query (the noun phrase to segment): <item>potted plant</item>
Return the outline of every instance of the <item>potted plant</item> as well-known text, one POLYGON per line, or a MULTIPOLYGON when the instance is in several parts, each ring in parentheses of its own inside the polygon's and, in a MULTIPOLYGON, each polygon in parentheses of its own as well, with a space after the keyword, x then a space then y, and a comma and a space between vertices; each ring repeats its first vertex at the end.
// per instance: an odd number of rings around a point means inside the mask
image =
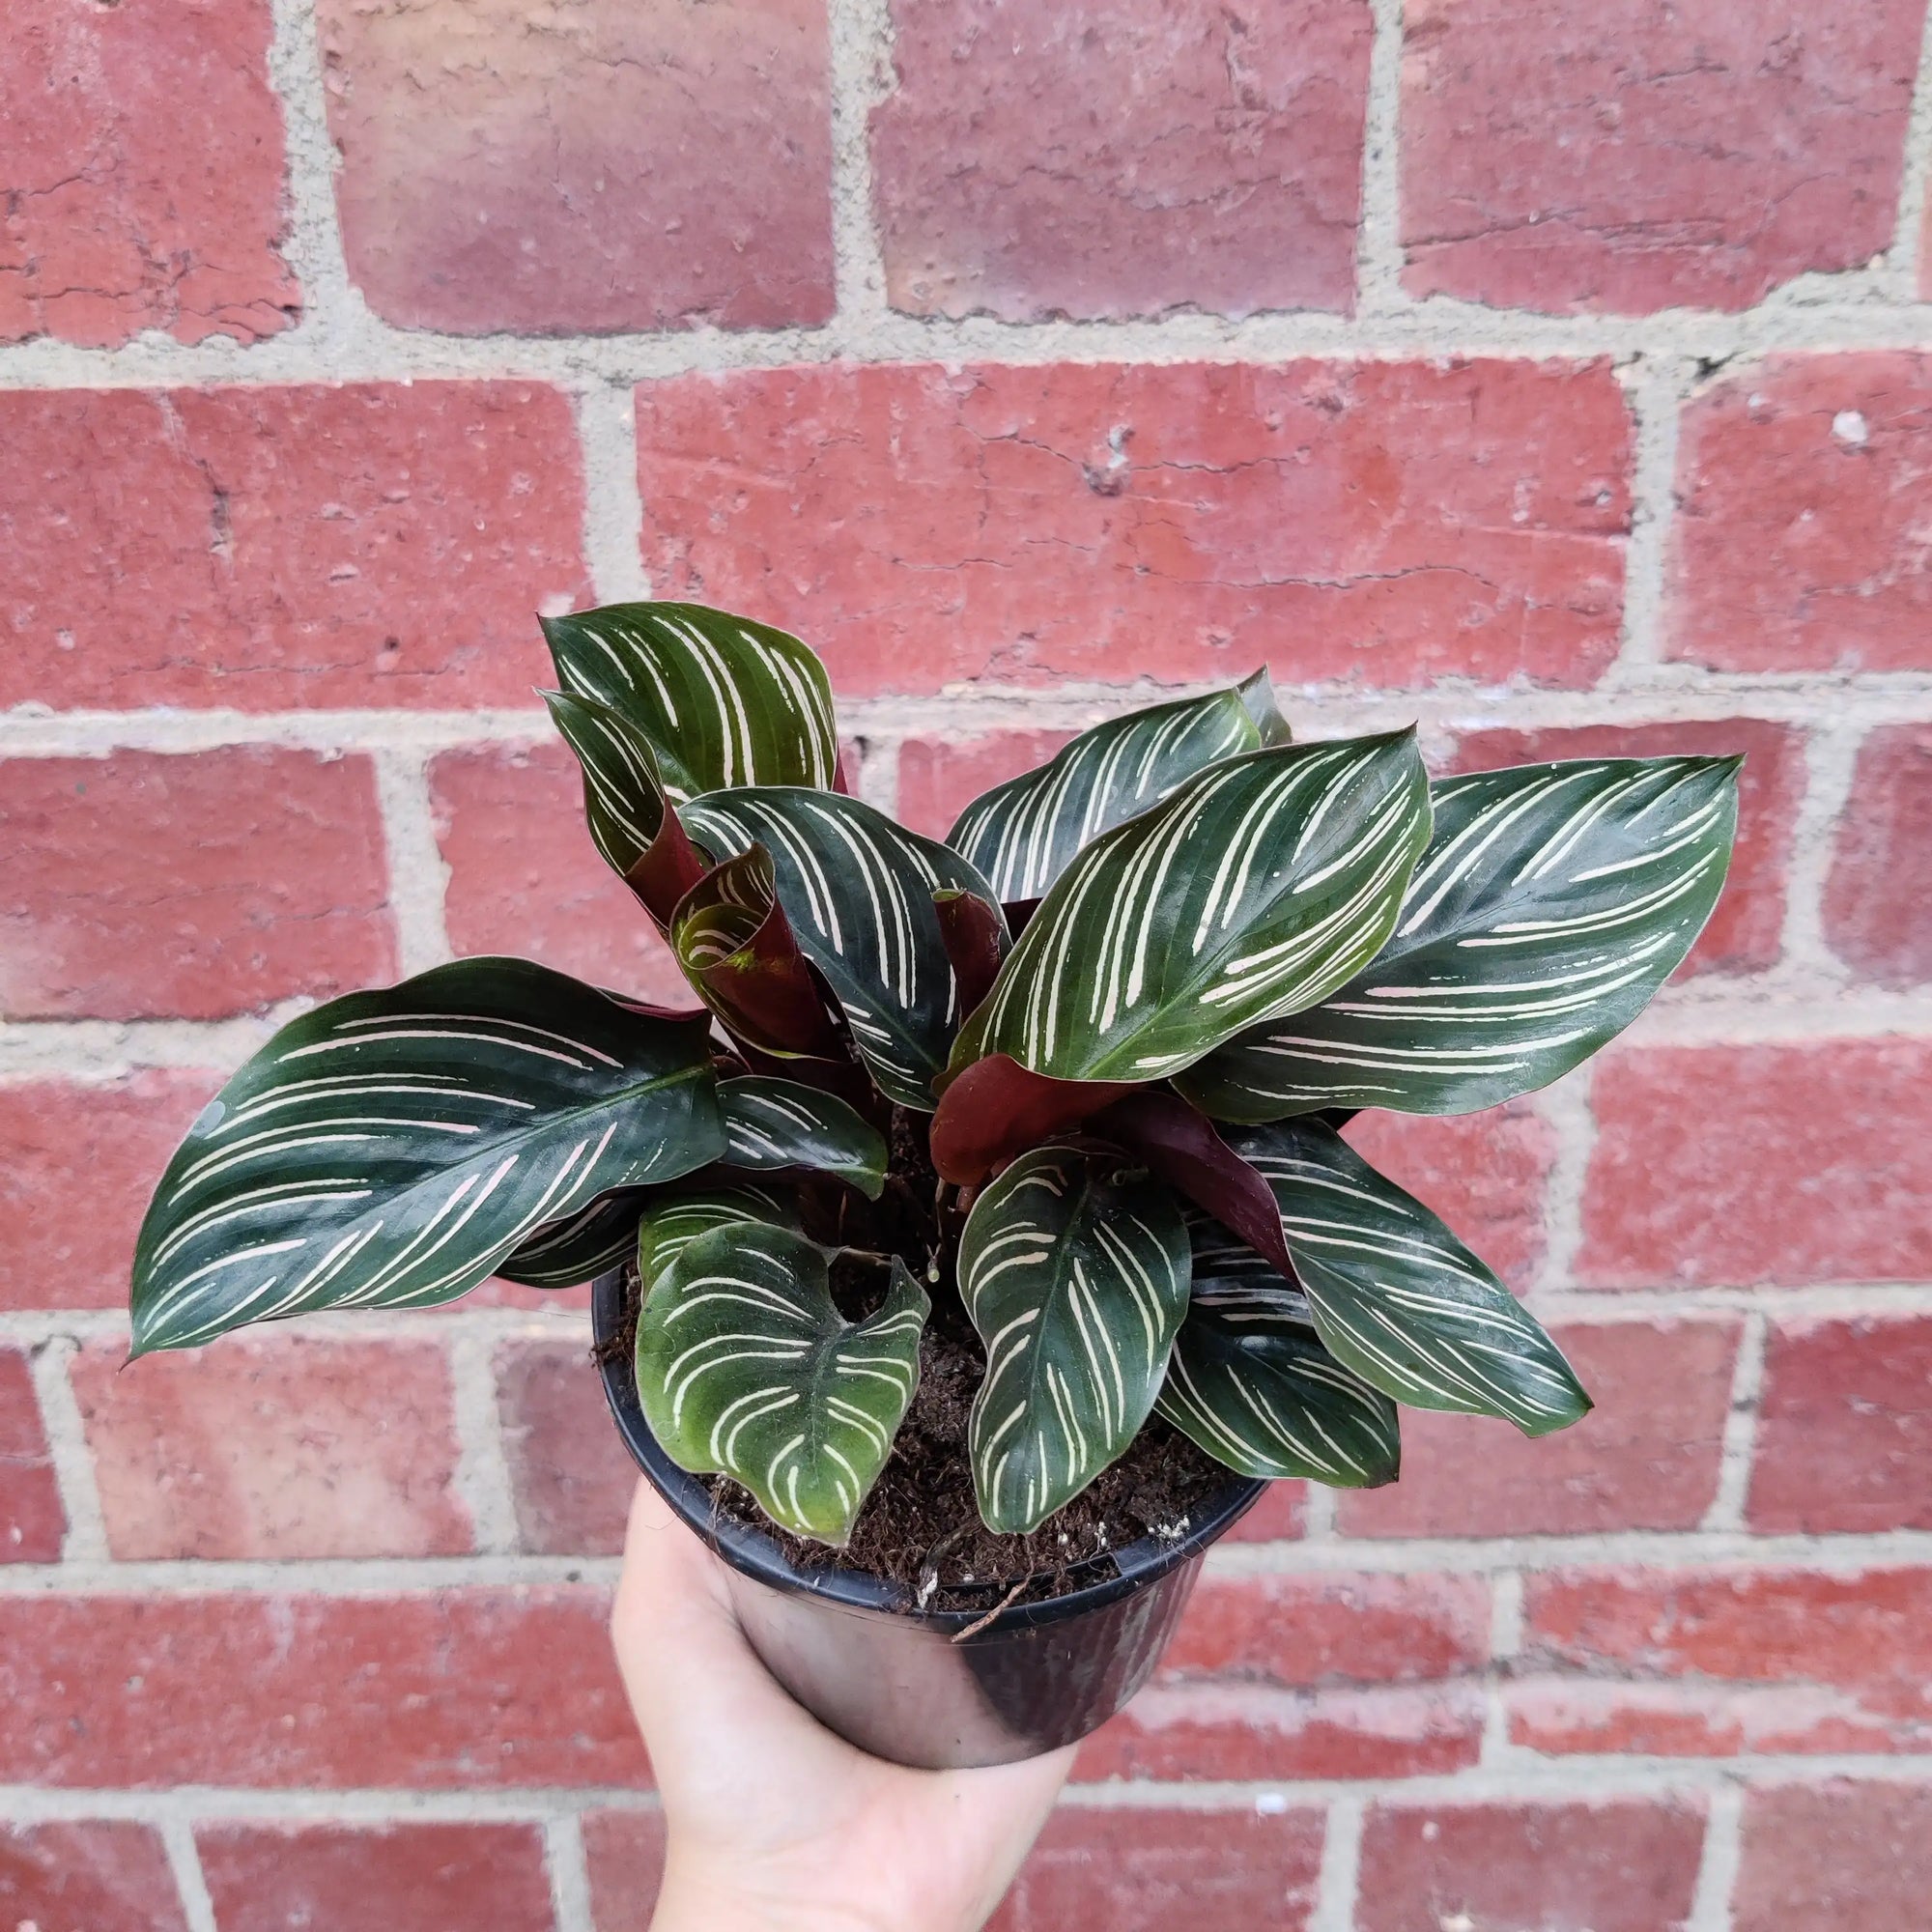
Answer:
POLYGON ((141 1234, 132 1288, 133 1354, 200 1345, 246 1323, 324 1309, 447 1302, 495 1273, 546 1288, 593 1280, 597 1343, 617 1425, 651 1480, 725 1559, 746 1632, 780 1681, 844 1736, 909 1764, 990 1763, 1066 1743, 1113 1714, 1153 1666, 1208 1545, 1276 1477, 1372 1487, 1398 1475, 1398 1404, 1498 1416, 1534 1435, 1576 1422, 1589 1400, 1548 1334, 1435 1215, 1363 1161, 1337 1131, 1357 1108, 1469 1112, 1544 1086, 1627 1026, 1686 954, 1719 894, 1735 829, 1734 758, 1589 759, 1428 780, 1411 732, 1296 744, 1264 677, 1107 722, 968 807, 945 842, 917 836, 845 791, 827 675, 797 639, 697 604, 644 602, 548 622, 559 687, 545 701, 582 765, 590 835, 667 939, 701 1006, 668 1012, 512 958, 472 958, 318 1008, 277 1033, 201 1114, 161 1179, 141 1234))

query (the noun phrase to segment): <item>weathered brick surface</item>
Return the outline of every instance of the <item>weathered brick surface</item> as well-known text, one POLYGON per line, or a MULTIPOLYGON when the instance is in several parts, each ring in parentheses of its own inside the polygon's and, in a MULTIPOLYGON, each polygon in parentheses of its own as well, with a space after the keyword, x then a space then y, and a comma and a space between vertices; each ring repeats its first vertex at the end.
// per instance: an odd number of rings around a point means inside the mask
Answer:
POLYGON ((39 1932, 189 1932, 161 1836, 149 1825, 122 1820, 0 1826, 0 1905, 14 1922, 13 1932, 32 1926, 39 1932))
POLYGON ((1932 465, 1932 357, 1901 351, 1775 356, 1732 371, 1687 406, 1681 430, 1665 629, 1669 656, 1730 671, 1922 670, 1932 666, 1932 581, 1923 567, 1923 505, 1932 465))
POLYGON ((559 1586, 331 1596, 262 1593, 0 1597, 0 1778, 9 1783, 153 1788, 196 1784, 283 1788, 415 1786, 427 1789, 632 1784, 645 1776, 645 1762, 609 1648, 607 1601, 601 1591, 559 1586))
POLYGON ((373 771, 364 757, 332 760, 291 749, 232 747, 186 755, 120 751, 99 758, 12 759, 0 763, 0 836, 14 856, 0 884, 0 1015, 10 1018, 216 1018, 299 995, 325 997, 396 977, 396 954, 373 771))
POLYGON ((1801 734, 1786 726, 1749 718, 1657 725, 1577 726, 1532 731, 1493 730, 1472 733, 1459 740, 1453 764, 1456 770, 1481 770, 1520 763, 1608 756, 1746 756, 1739 783, 1738 836, 1720 901, 1680 974, 1754 972, 1775 966, 1779 959, 1785 905, 1785 878, 1805 777, 1801 734))
POLYGON ((444 908, 447 936, 457 954, 499 952, 527 957, 596 983, 685 1009, 698 1004, 643 908, 597 852, 584 822, 581 767, 560 741, 528 748, 475 747, 440 753, 430 763, 429 780, 439 845, 448 871, 444 908))
POLYGON ((1526 1579, 1522 1682, 1510 1693, 1516 1741, 1549 1752, 1640 1752, 1703 1756, 1754 1752, 1923 1752, 1932 1747, 1932 1571, 1899 1567, 1826 1573, 1798 1570, 1582 1571, 1533 1575, 1526 1579))
POLYGON ((286 230, 282 114, 268 78, 271 13, 266 0, 194 0, 165 9, 74 5, 72 0, 13 0, 6 23, 7 58, 0 62, 0 121, 10 131, 0 169, 0 343, 44 334, 90 347, 115 347, 142 330, 158 327, 190 344, 217 334, 248 343, 289 327, 299 318, 300 291, 278 250, 286 230))
POLYGON ((841 690, 929 692, 962 676, 1033 683, 1134 670, 1161 680, 1234 679, 1267 660, 1285 683, 1332 678, 1396 687, 1442 676, 1588 686, 1612 657, 1619 621, 1631 447, 1627 407, 1605 363, 1297 362, 1281 365, 823 366, 684 377, 641 386, 637 397, 645 558, 659 591, 768 611, 821 649, 841 690), (735 451, 731 490, 716 487, 719 447, 735 451))
POLYGON ((1795 1319, 1776 1324, 1769 1335, 1747 1517, 1753 1528, 1767 1532, 1866 1532, 1932 1528, 1932 1487, 1925 1478, 1932 1462, 1932 1319, 1837 1321, 1795 1319))
POLYGON ((514 0, 324 0, 320 10, 331 130, 343 156, 337 197, 352 275, 376 312, 397 325, 469 333, 643 329, 705 323, 746 328, 824 322, 833 309, 827 30, 824 0, 729 0, 697 8, 660 0, 589 0, 540 33, 514 0))
POLYGON ((1583 1284, 1602 1287, 1924 1279, 1932 1270, 1932 1140, 1915 1124, 1924 1119, 1932 1049, 1918 1039, 1881 1038, 1728 1047, 1614 1049, 1599 1061, 1591 1091, 1598 1130, 1582 1201, 1584 1238, 1576 1268, 1583 1284))
POLYGON ((1529 1285, 1545 1251, 1544 1202, 1556 1147, 1552 1130, 1526 1103, 1514 1103, 1480 1115, 1435 1118, 1371 1110, 1350 1122, 1346 1136, 1361 1155, 1445 1218, 1471 1247, 1516 1289, 1529 1285))
POLYGON ((1932 898, 1932 725, 1896 725, 1872 732, 1860 748, 1851 795, 1839 823, 1824 907, 1826 939, 1833 952, 1862 980, 1901 988, 1932 980, 1932 923, 1923 911, 1932 898))
POLYGON ((1409 292, 1559 312, 1644 313, 1675 305, 1742 309, 1803 271, 1854 269, 1887 248, 1892 234, 1923 9, 1916 0, 1889 0, 1830 14, 1797 0, 1733 0, 1721 9, 1682 10, 1663 0, 1622 0, 1524 10, 1504 0, 1423 0, 1406 8, 1403 78, 1402 222, 1409 292))
POLYGON ((970 0, 944 8, 894 0, 895 91, 871 115, 872 162, 889 295, 895 307, 924 315, 992 314, 1012 321, 1148 315, 1181 306, 1237 315, 1269 308, 1350 308, 1372 22, 1365 0, 1291 0, 1289 5, 1210 5, 1208 0, 1117 0, 1074 13, 1032 0, 970 0))
POLYGON ((0 1309, 103 1308, 125 1306, 135 1238, 148 1195, 177 1144, 222 1080, 219 1073, 146 1069, 102 1082, 32 1079, 0 1085, 0 1309), (71 1211, 71 1204, 85 1200, 85 1211, 71 1211))
POLYGON ((1686 1924, 1696 1887, 1705 1820, 1694 1802, 1626 1799, 1565 1803, 1376 1805, 1363 1828, 1356 1926, 1359 1932, 1442 1932, 1449 1927, 1516 1932, 1516 1928, 1588 1928, 1588 1932, 1660 1932, 1686 1924))
POLYGON ((1272 1481, 1250 1510, 1226 1533, 1232 1542, 1293 1541, 1303 1534, 1309 1487, 1300 1481, 1272 1481))
POLYGON ((944 838, 965 807, 984 791, 1047 762, 1074 734, 1068 731, 1039 729, 1004 731, 972 738, 922 737, 908 740, 899 749, 896 816, 902 823, 929 837, 944 838))
POLYGON ((311 1328, 242 1334, 205 1351, 156 1354, 126 1367, 122 1341, 89 1344, 70 1370, 86 1432, 110 1550, 123 1560, 198 1558, 268 1560, 461 1554, 472 1547, 470 1517, 455 1488, 458 1457, 449 1365, 440 1344, 341 1341, 311 1328))
POLYGON ((1924 1923, 1927 1888, 1932 1885, 1932 1787, 1841 1780, 1816 1787, 1774 1786, 1753 1789, 1745 1796, 1742 1862, 1731 1904, 1733 1932, 1917 1932, 1924 1923))
POLYGON ((54 1562, 62 1551, 66 1520, 28 1358, 19 1349, 0 1349, 0 1562, 54 1562))
POLYGON ((542 1831, 535 1825, 508 1823, 408 1823, 384 1826, 233 1824, 201 1827, 195 1836, 218 1932, 287 1932, 291 1929, 380 1925, 387 1932, 445 1932, 465 1924, 503 1932, 550 1932, 554 1923, 542 1831))
POLYGON ((1403 1414, 1403 1474, 1398 1484, 1373 1492, 1342 1492, 1337 1520, 1347 1535, 1492 1537, 1602 1534, 1633 1529, 1686 1530, 1698 1525, 1716 1493, 1738 1335, 1735 1320, 1553 1325, 1551 1331, 1597 1405, 1583 1422, 1551 1436, 1530 1439, 1499 1420, 1409 1409, 1403 1414))
POLYGON ((347 706, 526 705, 548 665, 532 613, 588 598, 581 552, 582 485, 569 404, 541 384, 507 381, 0 393, 0 546, 14 561, 0 589, 0 706, 33 700, 58 709, 175 704, 261 710, 347 706))
POLYGON ((498 1412, 508 1458, 521 1543, 526 1549, 544 1554, 608 1554, 621 1550, 628 1508, 638 1480, 636 1467, 611 1426, 597 1369, 590 1356, 587 1329, 574 1341, 521 1341, 506 1345, 497 1354, 498 1412))

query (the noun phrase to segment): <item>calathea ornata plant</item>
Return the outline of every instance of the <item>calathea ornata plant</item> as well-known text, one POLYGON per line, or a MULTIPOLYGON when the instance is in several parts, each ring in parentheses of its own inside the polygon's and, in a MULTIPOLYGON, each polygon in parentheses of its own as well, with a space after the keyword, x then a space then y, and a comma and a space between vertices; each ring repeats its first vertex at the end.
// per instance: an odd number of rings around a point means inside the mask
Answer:
POLYGON ((245 1323, 323 1309, 441 1303, 496 1273, 537 1286, 573 1285, 625 1261, 638 1269, 637 1377, 651 1430, 685 1468, 733 1477, 786 1529, 839 1545, 887 1463, 913 1392, 934 1296, 958 1296, 987 1357, 964 1449, 984 1522, 999 1532, 1034 1529, 1121 1456, 1154 1410, 1235 1471, 1369 1487, 1397 1474, 1397 1404, 1500 1416, 1534 1435, 1577 1420, 1589 1401, 1547 1333, 1434 1213, 1361 1159, 1336 1130, 1353 1109, 1463 1113, 1543 1087, 1625 1028, 1686 954, 1719 894, 1735 827, 1735 759, 1602 758, 1429 780, 1411 732, 1293 743, 1264 677, 1105 723, 969 806, 945 842, 913 834, 845 790, 826 673, 799 640, 754 622, 687 603, 608 607, 550 623, 554 721, 581 761, 591 837, 668 941, 702 1009, 668 1012, 509 958, 468 959, 317 1009, 277 1034, 210 1104, 166 1171, 141 1235, 133 1290, 134 1352, 198 1345, 245 1323), (854 1257, 839 1231, 883 1196, 900 1203, 890 1249, 854 1257), (873 1269, 867 1293, 838 1293, 853 1267, 873 1269))

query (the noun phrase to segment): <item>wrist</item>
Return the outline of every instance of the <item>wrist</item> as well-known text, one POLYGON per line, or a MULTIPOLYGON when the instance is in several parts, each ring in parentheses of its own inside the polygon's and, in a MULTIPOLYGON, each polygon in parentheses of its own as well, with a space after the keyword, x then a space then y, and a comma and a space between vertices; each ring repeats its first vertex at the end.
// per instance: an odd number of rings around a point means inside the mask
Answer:
POLYGON ((775 1879, 767 1883, 699 1858, 680 1858, 674 1848, 669 1853, 649 1932, 919 1932, 919 1928, 889 1920, 891 1917, 850 1904, 801 1896, 797 1888, 775 1879))

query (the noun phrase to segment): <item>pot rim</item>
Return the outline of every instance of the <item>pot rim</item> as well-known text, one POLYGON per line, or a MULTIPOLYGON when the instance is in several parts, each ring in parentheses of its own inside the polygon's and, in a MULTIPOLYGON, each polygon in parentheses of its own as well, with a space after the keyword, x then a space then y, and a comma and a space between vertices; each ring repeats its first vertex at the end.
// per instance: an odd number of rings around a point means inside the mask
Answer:
MULTIPOLYGON (((1170 1541, 1148 1537, 1110 1552, 1119 1574, 1042 1602, 1012 1605, 988 1616, 983 1610, 923 1609, 906 1601, 903 1587, 868 1572, 833 1567, 809 1573, 795 1568, 771 1536, 753 1526, 721 1519, 700 1481, 670 1460, 651 1433, 638 1397, 633 1361, 621 1353, 600 1362, 600 1372, 614 1423, 634 1460, 684 1522, 737 1571, 782 1594, 811 1598, 859 1615, 883 1616, 955 1636, 971 1629, 976 1641, 1019 1628, 1033 1628, 1077 1618, 1142 1590, 1151 1582, 1198 1556, 1257 1501, 1268 1483, 1230 1472, 1227 1484, 1207 1499, 1185 1536, 1170 1541)), ((600 1346, 619 1331, 624 1317, 624 1269, 621 1264, 592 1282, 592 1328, 600 1346)))

